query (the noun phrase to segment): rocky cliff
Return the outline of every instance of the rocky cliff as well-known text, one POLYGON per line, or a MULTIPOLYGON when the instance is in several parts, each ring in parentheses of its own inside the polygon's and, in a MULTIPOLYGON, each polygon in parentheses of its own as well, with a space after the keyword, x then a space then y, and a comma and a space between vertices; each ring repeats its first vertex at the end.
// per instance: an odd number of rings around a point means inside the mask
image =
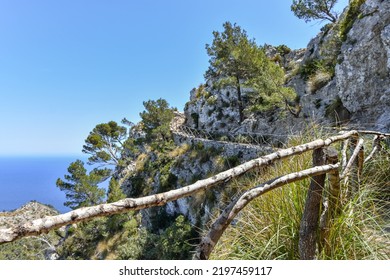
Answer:
POLYGON ((190 92, 190 99, 185 108, 186 124, 194 128, 220 134, 230 133, 234 134, 257 133, 281 138, 285 135, 299 131, 309 123, 313 121, 333 126, 347 126, 352 128, 373 129, 390 132, 390 2, 385 0, 353 0, 345 10, 336 24, 325 25, 320 34, 310 41, 306 49, 290 51, 279 47, 265 46, 267 55, 286 70, 286 84, 293 87, 298 95, 300 112, 297 118, 290 115, 282 115, 277 111, 266 114, 248 114, 243 123, 239 123, 237 102, 234 88, 226 88, 222 90, 213 89, 213 81, 209 80, 190 92))

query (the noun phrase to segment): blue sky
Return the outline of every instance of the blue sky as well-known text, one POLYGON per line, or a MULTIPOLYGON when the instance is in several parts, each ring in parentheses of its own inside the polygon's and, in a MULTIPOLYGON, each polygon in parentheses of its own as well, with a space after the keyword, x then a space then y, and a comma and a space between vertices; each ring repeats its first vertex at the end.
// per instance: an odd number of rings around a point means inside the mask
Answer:
MULTIPOLYGON (((165 98, 170 104, 182 110, 189 97, 190 90, 204 81, 203 75, 208 66, 208 59, 204 44, 212 42, 212 30, 222 30, 222 25, 226 20, 239 25, 260 45, 266 43, 276 45, 285 44, 292 48, 303 48, 318 32, 322 24, 307 23, 296 18, 289 9, 292 1, 280 0, 267 1, 255 0, 199 0, 195 1, 177 0, 154 1, 148 0, 136 1, 126 0, 0 0, 0 155, 79 155, 85 139, 96 124, 113 120, 119 122, 123 117, 136 122, 143 107, 142 102, 151 99, 165 98)), ((349 0, 339 0, 338 11, 345 7, 349 0)))

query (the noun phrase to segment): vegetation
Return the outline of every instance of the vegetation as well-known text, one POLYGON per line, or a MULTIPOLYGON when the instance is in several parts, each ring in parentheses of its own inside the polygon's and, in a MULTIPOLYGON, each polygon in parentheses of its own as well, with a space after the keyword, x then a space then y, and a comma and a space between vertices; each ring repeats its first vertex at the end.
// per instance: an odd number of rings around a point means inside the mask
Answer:
POLYGON ((205 78, 215 80, 215 86, 219 88, 231 87, 236 88, 240 122, 244 121, 244 105, 249 105, 252 111, 262 111, 283 106, 286 102, 294 99, 295 95, 293 90, 284 86, 285 79, 283 70, 279 66, 272 62, 267 58, 263 49, 256 45, 255 41, 248 39, 246 31, 241 29, 238 25, 227 22, 223 24, 224 32, 213 31, 214 38, 212 45, 206 45, 207 52, 210 57, 209 63, 210 63, 209 69, 206 71, 205 78), (253 91, 249 94, 249 104, 244 104, 242 88, 249 88, 253 91))
POLYGON ((168 102, 163 99, 159 99, 155 101, 151 100, 143 102, 145 109, 140 115, 143 129, 146 134, 146 140, 150 143, 153 148, 159 149, 163 149, 167 143, 171 142, 171 133, 169 125, 174 116, 174 108, 170 108, 168 102))
POLYGON ((83 147, 83 152, 91 155, 89 161, 91 164, 96 163, 101 163, 105 164, 118 165, 121 159, 121 155, 122 149, 124 145, 124 141, 127 137, 127 130, 124 126, 119 126, 115 121, 109 121, 111 122, 99 124, 94 128, 85 141, 85 145, 83 147))
MULTIPOLYGON (((212 259, 299 259, 298 251, 299 229, 308 187, 309 179, 296 183, 290 184, 261 196, 246 207, 242 212, 239 220, 229 227, 222 237, 212 255, 212 259)), ((389 146, 373 161, 365 165, 358 193, 354 194, 351 198, 347 198, 347 185, 342 186, 343 194, 342 204, 330 230, 330 249, 319 253, 319 259, 390 259, 390 234, 385 230, 388 225, 390 205, 389 201, 390 164, 388 160, 389 146)), ((234 182, 238 189, 249 188, 268 179, 309 167, 311 160, 310 155, 300 156, 279 162, 265 171, 246 176, 234 182)), ((322 132, 317 130, 291 140, 288 144, 290 146, 300 144, 321 136, 322 132)))
POLYGON ((328 20, 334 23, 338 20, 338 13, 333 10, 334 7, 338 0, 293 0, 291 7, 292 12, 299 18, 305 20, 306 23, 312 20, 328 20))
POLYGON ((309 78, 307 82, 307 92, 311 93, 315 93, 315 92, 323 87, 333 78, 332 74, 325 70, 326 71, 317 71, 312 75, 309 78))
POLYGON ((364 0, 351 0, 346 12, 337 22, 326 25, 322 28, 323 34, 323 38, 329 34, 325 42, 321 45, 320 54, 321 58, 308 60, 304 65, 300 67, 299 71, 302 77, 308 81, 308 88, 309 92, 314 93, 325 85, 334 77, 336 64, 339 63, 338 58, 341 51, 341 46, 344 41, 346 41, 348 32, 352 27, 355 21, 359 18, 361 5, 366 1, 364 0))
POLYGON ((64 205, 73 209, 81 207, 96 205, 104 202, 105 193, 104 189, 101 188, 97 185, 107 179, 111 175, 111 170, 107 169, 95 169, 87 174, 87 170, 85 169, 84 164, 80 159, 70 164, 68 168, 69 175, 64 175, 65 181, 59 178, 56 183, 57 187, 61 190, 65 192, 67 200, 64 205))
POLYGON ((340 37, 342 41, 346 41, 347 35, 349 31, 352 27, 355 20, 359 18, 361 5, 367 0, 351 0, 349 4, 349 6, 345 16, 339 23, 340 27, 340 37))

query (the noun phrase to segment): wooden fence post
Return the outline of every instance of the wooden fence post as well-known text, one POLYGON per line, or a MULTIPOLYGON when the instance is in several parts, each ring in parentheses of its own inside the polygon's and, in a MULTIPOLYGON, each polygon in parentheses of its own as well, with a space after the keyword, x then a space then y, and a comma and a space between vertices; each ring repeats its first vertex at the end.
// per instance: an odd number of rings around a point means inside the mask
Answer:
MULTIPOLYGON (((320 211, 322 200, 322 194, 325 182, 326 173, 321 175, 315 176, 312 177, 308 192, 303 215, 300 225, 299 240, 299 250, 300 258, 306 260, 315 259, 316 248, 317 240, 317 236, 319 221, 320 211)), ((317 166, 326 164, 325 163, 324 151, 321 147, 313 151, 313 166, 317 166)))
MULTIPOLYGON (((326 255, 330 255, 330 249, 329 234, 331 226, 335 216, 339 209, 340 201, 340 179, 339 170, 337 169, 327 173, 329 185, 327 194, 326 198, 323 203, 323 209, 320 220, 320 233, 319 248, 319 252, 324 251, 326 255)), ((327 147, 325 150, 326 160, 327 164, 337 164, 339 161, 338 154, 337 150, 332 147, 327 147)))
POLYGON ((361 139, 357 136, 351 136, 351 143, 350 147, 351 151, 351 157, 343 173, 343 177, 345 177, 345 182, 348 183, 348 195, 349 197, 357 193, 359 189, 360 182, 360 178, 362 173, 364 161, 364 156, 363 139, 361 139), (349 174, 347 174, 350 173, 350 177, 349 174))

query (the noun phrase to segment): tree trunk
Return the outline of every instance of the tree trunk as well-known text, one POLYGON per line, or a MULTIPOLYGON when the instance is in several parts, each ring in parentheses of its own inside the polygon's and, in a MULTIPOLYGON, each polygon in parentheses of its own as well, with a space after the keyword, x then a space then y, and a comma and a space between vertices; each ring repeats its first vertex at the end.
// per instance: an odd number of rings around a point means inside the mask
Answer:
MULTIPOLYGON (((319 223, 320 210, 322 201, 322 194, 324 186, 326 174, 314 176, 313 175, 308 192, 307 198, 303 215, 300 226, 299 238, 299 250, 300 258, 306 260, 315 259, 316 248, 317 238, 317 234, 319 223)), ((324 154, 322 147, 313 151, 313 166, 325 165, 325 160, 324 154)))
POLYGON ((240 80, 238 76, 236 76, 237 92, 238 103, 239 115, 239 120, 240 125, 242 123, 244 119, 243 110, 242 95, 241 91, 240 80))

